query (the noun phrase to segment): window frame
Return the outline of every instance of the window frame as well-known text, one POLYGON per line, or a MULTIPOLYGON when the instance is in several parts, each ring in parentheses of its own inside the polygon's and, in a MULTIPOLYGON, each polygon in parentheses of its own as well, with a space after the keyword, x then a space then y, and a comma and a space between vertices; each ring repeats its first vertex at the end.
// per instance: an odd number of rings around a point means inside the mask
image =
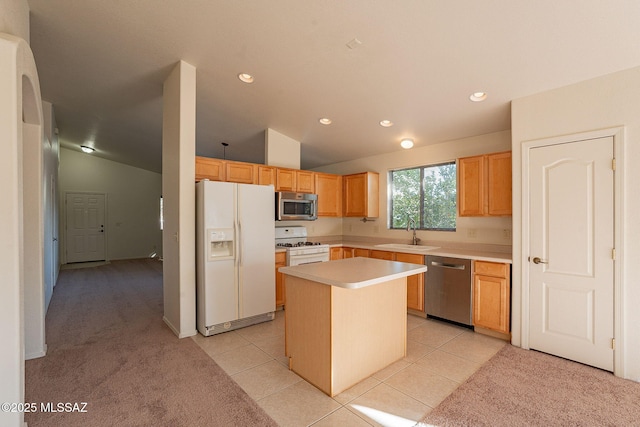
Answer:
POLYGON ((407 227, 393 227, 394 207, 393 201, 394 195, 394 188, 393 173, 419 169, 420 194, 419 207, 420 207, 419 218, 419 223, 415 230, 432 231, 457 232, 457 194, 459 190, 457 182, 457 171, 458 167, 457 160, 450 160, 436 163, 417 166, 388 170, 388 186, 389 188, 387 201, 388 205, 388 229, 393 230, 405 230, 407 227), (455 221, 456 223, 454 228, 427 228, 423 227, 425 218, 424 206, 425 196, 424 181, 425 173, 425 169, 442 166, 446 165, 454 165, 456 170, 456 183, 455 187, 456 193, 455 221))

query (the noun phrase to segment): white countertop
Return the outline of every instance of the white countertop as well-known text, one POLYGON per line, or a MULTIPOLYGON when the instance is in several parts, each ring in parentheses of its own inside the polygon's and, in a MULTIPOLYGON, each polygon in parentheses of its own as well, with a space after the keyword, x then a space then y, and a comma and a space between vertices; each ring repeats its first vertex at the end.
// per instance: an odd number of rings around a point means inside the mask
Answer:
POLYGON ((440 247, 436 249, 428 251, 414 250, 408 248, 404 249, 396 249, 382 247, 378 247, 375 243, 342 241, 341 243, 330 244, 330 246, 338 246, 395 252, 410 253, 425 255, 430 255, 461 258, 475 260, 512 264, 512 254, 504 252, 493 252, 481 250, 462 249, 454 248, 440 247))
POLYGON ((346 259, 278 268, 280 272, 289 275, 328 285, 351 289, 356 289, 428 271, 427 267, 423 265, 360 257, 346 259))
MULTIPOLYGON (((454 248, 440 247, 431 251, 414 250, 407 248, 400 249, 396 248, 382 247, 377 246, 377 243, 372 242, 352 241, 344 240, 342 241, 336 241, 326 242, 332 247, 347 247, 396 252, 451 257, 475 260, 512 264, 512 254, 509 252, 496 252, 483 250, 454 248)), ((285 252, 286 249, 276 247, 275 252, 285 252)))

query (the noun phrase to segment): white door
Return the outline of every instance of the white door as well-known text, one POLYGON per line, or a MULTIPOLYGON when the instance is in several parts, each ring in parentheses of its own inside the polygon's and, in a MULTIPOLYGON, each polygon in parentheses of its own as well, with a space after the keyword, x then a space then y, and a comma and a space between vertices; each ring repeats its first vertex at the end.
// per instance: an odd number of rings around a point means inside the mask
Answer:
POLYGON ((613 259, 614 239, 614 202, 613 137, 600 138, 535 148, 530 149, 529 181, 530 185, 530 240, 529 263, 530 316, 529 347, 613 372, 614 302, 614 263, 613 259))
POLYGON ((66 259, 67 263, 95 261, 105 260, 105 194, 67 193, 66 198, 66 259))

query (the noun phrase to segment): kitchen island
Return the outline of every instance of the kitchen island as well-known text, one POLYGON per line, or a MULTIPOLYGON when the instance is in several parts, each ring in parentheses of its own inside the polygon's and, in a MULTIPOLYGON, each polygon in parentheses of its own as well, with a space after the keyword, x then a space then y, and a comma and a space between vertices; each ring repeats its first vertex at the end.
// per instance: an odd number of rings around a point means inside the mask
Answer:
POLYGON ((289 359, 289 368, 330 396, 336 395, 405 356, 406 352, 406 276, 425 273, 428 267, 422 265, 359 257, 319 263, 279 268, 285 276, 285 352, 289 359))

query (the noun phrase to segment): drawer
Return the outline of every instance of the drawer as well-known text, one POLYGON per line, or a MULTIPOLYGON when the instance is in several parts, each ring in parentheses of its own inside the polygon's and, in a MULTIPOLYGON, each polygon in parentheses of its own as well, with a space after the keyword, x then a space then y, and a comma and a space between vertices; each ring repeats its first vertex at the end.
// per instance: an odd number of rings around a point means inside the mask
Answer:
POLYGON ((285 264, 286 262, 286 252, 276 252, 275 255, 275 263, 281 264, 279 263, 285 264))
POLYGON ((487 275, 491 276, 504 278, 508 277, 508 265, 503 263, 499 263, 483 261, 474 261, 474 273, 476 274, 487 275))
POLYGON ((403 253, 396 253, 396 261, 403 262, 418 264, 424 264, 424 255, 415 254, 403 253))
POLYGON ((374 258, 386 260, 394 260, 394 252, 375 250, 371 250, 369 256, 370 258, 374 258))

